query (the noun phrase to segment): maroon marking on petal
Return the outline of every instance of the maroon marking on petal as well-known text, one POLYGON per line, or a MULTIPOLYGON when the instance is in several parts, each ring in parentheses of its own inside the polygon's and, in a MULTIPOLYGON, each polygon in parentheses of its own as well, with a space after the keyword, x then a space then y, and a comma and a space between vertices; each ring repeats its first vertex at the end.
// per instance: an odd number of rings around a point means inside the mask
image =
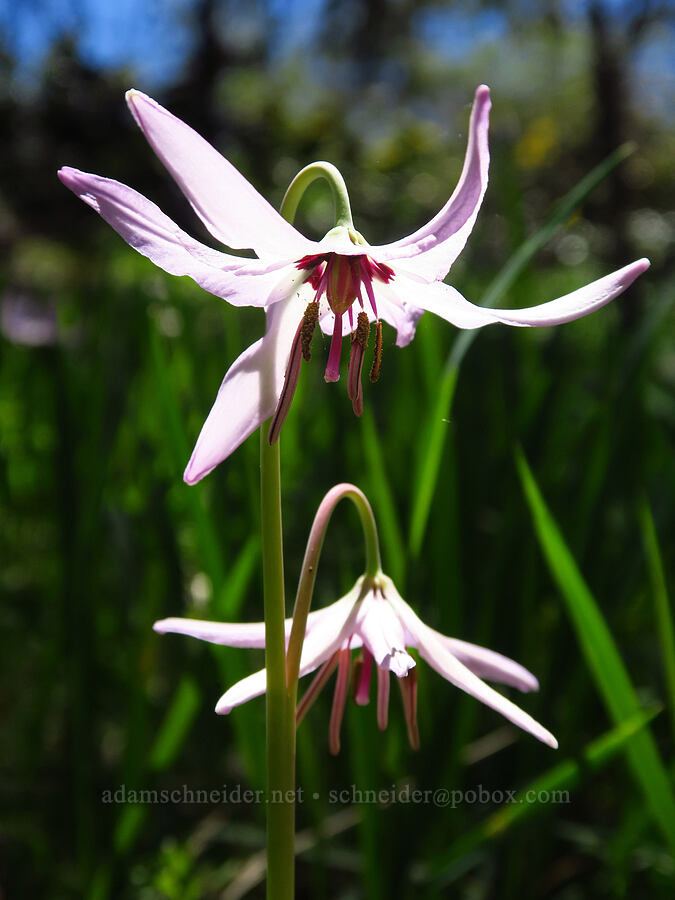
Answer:
POLYGON ((295 263, 296 268, 309 270, 314 268, 321 263, 326 261, 331 254, 314 254, 312 255, 307 255, 303 257, 295 263))
POLYGON ((394 279, 395 273, 393 269, 385 264, 375 262, 373 264, 374 272, 374 276, 385 283, 388 283, 394 279))
POLYGON ((376 318, 378 317, 377 307, 370 273, 364 265, 362 282, 365 287, 373 312, 376 318))

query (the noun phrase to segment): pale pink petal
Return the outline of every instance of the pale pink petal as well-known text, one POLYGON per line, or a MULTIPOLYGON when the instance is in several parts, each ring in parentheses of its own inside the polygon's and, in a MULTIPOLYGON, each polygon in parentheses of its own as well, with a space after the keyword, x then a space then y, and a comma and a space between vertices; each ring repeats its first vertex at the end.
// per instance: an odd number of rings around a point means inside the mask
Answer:
MULTIPOLYGON (((315 622, 315 627, 305 636, 300 664, 299 677, 309 674, 335 653, 348 638, 352 628, 355 611, 354 602, 346 603, 339 601, 326 609, 330 614, 315 622)), ((222 695, 216 706, 216 713, 227 714, 236 706, 265 693, 266 687, 266 670, 263 669, 237 683, 222 695)), ((347 600, 348 596, 342 599, 347 600)))
POLYGON ((482 681, 457 659, 437 639, 433 632, 418 620, 417 623, 408 622, 407 627, 415 634, 416 642, 420 655, 440 674, 454 685, 503 715, 509 720, 541 741, 554 748, 558 746, 556 739, 527 713, 482 681))
MULTIPOLYGON (((169 617, 155 622, 153 626, 154 631, 161 634, 172 633, 189 636, 212 643, 226 646, 244 648, 265 648, 265 622, 245 623, 227 623, 185 618, 169 617)), ((306 624, 306 634, 310 633, 323 619, 331 617, 341 625, 344 621, 343 610, 349 611, 354 602, 348 595, 332 605, 309 613, 306 624)), ((293 620, 289 617, 285 622, 286 639, 288 640, 293 620)))
POLYGON ((476 675, 481 678, 512 686, 524 692, 536 691, 540 688, 536 677, 521 665, 507 657, 494 651, 460 640, 442 635, 434 631, 437 638, 458 660, 476 675))
POLYGON ((522 729, 530 733, 543 742, 554 748, 558 746, 556 739, 528 714, 482 681, 460 662, 429 632, 417 635, 420 655, 446 679, 459 688, 495 710, 522 729))
POLYGON ((263 306, 278 299, 279 285, 285 291, 291 291, 298 280, 298 272, 292 266, 292 260, 280 258, 272 263, 244 259, 214 250, 196 241, 183 231, 153 203, 134 190, 116 181, 65 167, 58 172, 61 182, 103 217, 132 247, 170 274, 189 276, 204 289, 236 306, 263 306))
POLYGON ((273 414, 283 385, 284 375, 293 337, 304 312, 304 306, 297 296, 271 306, 267 311, 267 327, 265 336, 245 350, 226 373, 213 406, 203 426, 192 455, 184 474, 185 481, 189 484, 196 483, 227 457, 254 431, 273 414))
MULTIPOLYGON (((374 285, 379 317, 397 330, 396 347, 403 347, 409 344, 415 336, 416 327, 423 313, 423 310, 407 302, 404 284, 399 291, 399 284, 395 278, 391 283, 385 284, 377 281, 374 285)), ((368 310, 372 322, 374 318, 372 311, 368 310)))
POLYGON ((356 630, 379 667, 387 669, 400 678, 405 677, 410 669, 415 668, 415 662, 406 650, 405 635, 400 622, 388 601, 370 592, 363 600, 356 614, 356 630))
POLYGON ((172 633, 190 636, 216 644, 232 647, 265 648, 265 627, 264 622, 252 623, 224 623, 185 618, 178 618, 172 617, 155 622, 153 626, 154 631, 161 634, 172 633))
POLYGON ((284 257, 290 255, 298 258, 313 251, 315 244, 309 241, 287 222, 278 213, 228 161, 193 129, 141 92, 132 90, 127 92, 127 102, 138 124, 155 152, 174 178, 196 212, 214 237, 233 249, 252 249, 262 256, 284 257))
POLYGON ((225 692, 218 701, 215 708, 215 712, 220 715, 226 715, 234 708, 265 693, 266 689, 266 670, 262 669, 239 681, 225 692))
POLYGON ((519 310, 492 309, 476 306, 465 299, 454 288, 442 283, 425 285, 409 280, 406 285, 406 295, 410 302, 445 319, 460 328, 476 328, 496 322, 523 327, 556 325, 572 321, 586 315, 607 304, 631 285, 636 278, 649 268, 649 259, 640 259, 569 294, 536 306, 519 310))
POLYGON ((469 127, 469 137, 463 169, 455 190, 445 206, 425 225, 409 236, 382 247, 373 247, 369 254, 378 261, 387 261, 396 268, 395 260, 405 259, 405 265, 425 280, 430 281, 442 279, 463 249, 474 226, 487 186, 489 162, 488 131, 491 102, 488 86, 480 85, 476 92, 469 127))
POLYGON ((502 695, 487 685, 455 657, 441 642, 434 631, 423 623, 408 604, 400 597, 393 584, 388 580, 386 588, 386 596, 394 609, 407 633, 411 636, 421 656, 440 674, 454 685, 500 713, 519 727, 530 733, 543 742, 554 748, 558 746, 555 738, 530 716, 502 695))

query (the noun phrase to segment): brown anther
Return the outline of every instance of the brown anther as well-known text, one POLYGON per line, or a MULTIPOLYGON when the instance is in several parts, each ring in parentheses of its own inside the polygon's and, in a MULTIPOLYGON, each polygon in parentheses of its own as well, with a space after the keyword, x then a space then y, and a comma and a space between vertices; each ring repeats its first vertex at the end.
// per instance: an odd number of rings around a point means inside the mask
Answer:
POLYGON ((370 324, 367 313, 361 311, 357 317, 357 326, 352 336, 352 341, 357 341, 364 350, 366 348, 370 330, 370 324))
POLYGON ((377 320, 376 324, 376 331, 374 352, 374 356, 369 376, 371 383, 375 383, 379 379, 382 359, 382 324, 380 320, 377 320))
POLYGON ((301 328, 301 343, 302 355, 305 361, 310 361, 311 357, 310 345, 316 325, 318 321, 319 311, 319 303, 316 301, 309 303, 305 311, 301 328))
POLYGON ((348 374, 348 394, 352 402, 353 409, 356 416, 361 416, 363 412, 363 395, 361 378, 363 363, 370 327, 368 317, 365 312, 359 312, 357 319, 357 326, 351 337, 351 349, 348 374))

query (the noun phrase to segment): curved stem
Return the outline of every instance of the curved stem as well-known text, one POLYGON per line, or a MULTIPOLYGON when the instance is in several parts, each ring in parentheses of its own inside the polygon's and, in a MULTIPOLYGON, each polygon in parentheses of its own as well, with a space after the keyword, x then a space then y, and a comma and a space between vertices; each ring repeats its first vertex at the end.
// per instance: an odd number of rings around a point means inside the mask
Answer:
POLYGON ((352 217, 349 198, 345 182, 339 170, 331 163, 320 161, 304 167, 295 177, 287 190, 282 202, 280 210, 282 215, 290 222, 294 220, 297 209, 302 196, 311 183, 321 177, 329 183, 333 197, 335 209, 335 222, 336 226, 353 227, 352 217))
POLYGON ((381 570, 381 562, 376 525, 371 506, 362 491, 352 484, 344 483, 335 486, 325 495, 316 513, 307 543, 298 586, 291 630, 286 657, 286 684, 291 707, 295 710, 301 653, 316 575, 316 571, 327 528, 333 512, 338 503, 343 499, 350 499, 357 508, 364 536, 366 555, 366 577, 375 578, 381 570))

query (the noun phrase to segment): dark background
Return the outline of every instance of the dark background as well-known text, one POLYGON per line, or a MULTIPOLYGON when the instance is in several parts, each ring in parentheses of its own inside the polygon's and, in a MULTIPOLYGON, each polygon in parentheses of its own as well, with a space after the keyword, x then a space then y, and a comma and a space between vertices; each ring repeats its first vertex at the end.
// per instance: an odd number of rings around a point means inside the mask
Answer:
MULTIPOLYGON (((131 85, 149 93, 208 137, 274 205, 298 169, 317 158, 333 161, 348 181, 356 227, 374 244, 417 229, 444 204, 461 170, 470 104, 477 83, 492 87, 491 180, 476 229, 448 280, 476 303, 527 237, 537 234, 563 196, 619 146, 632 141, 632 152, 599 182, 497 300, 503 306, 525 306, 551 299, 646 254, 653 266, 623 297, 588 319, 556 329, 485 329, 463 358, 453 405, 439 415, 446 361, 458 335, 451 326, 426 314, 412 346, 398 351, 386 327, 382 379, 366 389, 366 414, 355 421, 343 384, 323 385, 326 340, 304 372, 282 439, 288 595, 291 599, 311 518, 323 493, 338 480, 356 481, 370 496, 380 525, 385 568, 409 602, 433 627, 513 656, 538 675, 541 693, 513 698, 558 736, 556 753, 517 731, 420 664, 420 753, 409 750, 397 692, 392 694, 389 730, 378 734, 372 707, 347 709, 340 758, 327 754, 328 695, 321 698, 299 730, 299 780, 308 798, 297 814, 310 849, 298 859, 298 897, 670 897, 673 889, 674 859, 622 750, 594 768, 583 753, 613 728, 597 679, 540 549, 513 457, 520 446, 613 637, 642 704, 667 706, 649 725, 672 783, 672 700, 657 615, 658 567, 644 552, 652 520, 667 582, 672 587, 675 527, 675 358, 673 354, 673 5, 656 2, 432 3, 397 0, 102 2, 4 2, 0 9, 0 251, 0 510, 2 679, 2 894, 10 897, 183 898, 261 896, 264 806, 250 803, 104 804, 106 790, 259 788, 263 786, 264 702, 258 699, 222 720, 211 711, 226 686, 261 665, 261 654, 154 635, 151 622, 167 615, 260 620, 257 438, 252 438, 197 488, 184 486, 181 473, 226 367, 264 329, 261 312, 234 309, 141 259, 56 180, 64 163, 115 178, 143 191, 195 236, 210 241, 131 120, 122 95, 131 85), (497 824, 498 801, 458 805, 330 803, 331 789, 520 790, 564 761, 576 761, 575 773, 555 783, 570 790, 569 803, 530 803, 517 821, 497 824), (425 482, 433 425, 443 420, 440 466, 425 482), (428 519, 415 519, 425 485, 431 493, 428 519)), ((329 604, 349 588, 363 565, 357 517, 340 508, 326 542, 314 603, 329 604)), ((318 238, 332 225, 329 197, 319 185, 307 194, 297 226, 318 238)))

